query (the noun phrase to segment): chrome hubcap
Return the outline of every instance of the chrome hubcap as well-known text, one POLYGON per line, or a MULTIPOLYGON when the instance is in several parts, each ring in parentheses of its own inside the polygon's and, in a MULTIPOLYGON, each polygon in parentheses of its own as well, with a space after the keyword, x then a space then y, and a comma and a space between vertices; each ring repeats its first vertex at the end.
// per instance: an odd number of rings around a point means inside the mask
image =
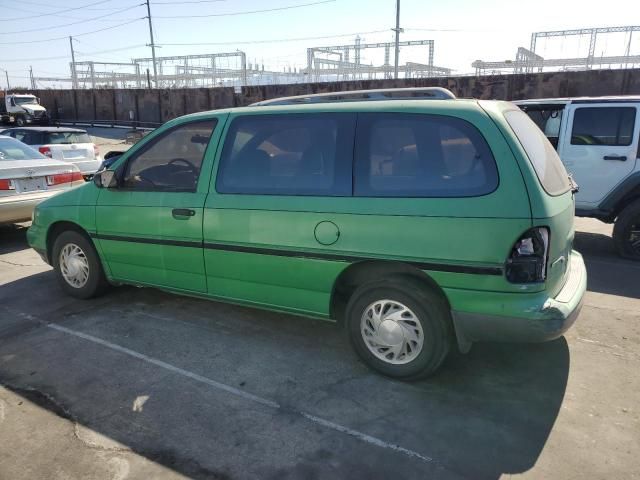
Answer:
POLYGON ((385 299, 371 303, 365 310, 361 318, 361 334, 366 346, 377 358, 391 364, 405 364, 415 359, 422 350, 424 338, 422 326, 417 316, 406 306, 399 302, 385 299))
POLYGON ((87 283, 89 276, 89 266, 87 258, 85 254, 81 248, 75 244, 67 244, 62 249, 59 256, 59 264, 61 273, 66 282, 74 288, 81 288, 87 283))

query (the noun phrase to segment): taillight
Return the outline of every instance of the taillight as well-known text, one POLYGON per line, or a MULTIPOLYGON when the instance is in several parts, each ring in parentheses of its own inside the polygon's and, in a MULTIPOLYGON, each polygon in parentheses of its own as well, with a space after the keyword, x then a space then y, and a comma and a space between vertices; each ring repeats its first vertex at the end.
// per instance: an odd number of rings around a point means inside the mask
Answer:
POLYGON ((94 157, 97 158, 99 155, 99 149, 97 145, 95 144, 93 144, 94 153, 94 157))
POLYGON ((541 282, 545 280, 549 250, 549 238, 550 236, 548 227, 537 227, 529 230, 522 235, 514 245, 508 258, 506 264, 506 276, 509 281, 513 283, 530 283, 541 282))
POLYGON ((42 146, 38 149, 40 153, 48 157, 52 157, 51 149, 49 147, 45 146, 42 146))
POLYGON ((13 180, 7 179, 0 179, 0 190, 5 190, 3 191, 11 190, 15 190, 15 186, 13 180))
POLYGON ((48 186, 50 186, 84 180, 83 175, 78 171, 74 171, 76 172, 71 172, 52 175, 46 177, 48 186))

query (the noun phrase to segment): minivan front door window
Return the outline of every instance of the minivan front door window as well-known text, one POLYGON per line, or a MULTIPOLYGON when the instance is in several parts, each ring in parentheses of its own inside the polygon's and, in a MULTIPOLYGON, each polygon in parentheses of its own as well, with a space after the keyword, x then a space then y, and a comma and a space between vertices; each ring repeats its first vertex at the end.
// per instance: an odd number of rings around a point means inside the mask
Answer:
POLYGON ((198 180, 205 152, 216 123, 215 119, 198 122, 193 122, 176 127, 154 141, 140 152, 128 160, 124 176, 123 187, 128 189, 141 190, 188 191, 196 191, 198 180))

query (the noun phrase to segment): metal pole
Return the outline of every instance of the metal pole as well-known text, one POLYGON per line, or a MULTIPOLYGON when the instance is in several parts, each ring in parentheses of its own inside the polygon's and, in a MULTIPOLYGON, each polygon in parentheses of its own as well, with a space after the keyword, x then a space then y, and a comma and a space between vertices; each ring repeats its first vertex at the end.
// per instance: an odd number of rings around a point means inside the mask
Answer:
POLYGON ((625 53, 625 60, 624 69, 627 69, 628 63, 628 58, 630 54, 630 49, 631 47, 633 30, 630 30, 629 33, 629 38, 625 53))
POLYGON ((31 89, 34 90, 36 89, 35 81, 33 75, 33 71, 32 66, 30 66, 29 73, 30 75, 31 89))
POLYGON ((150 44, 151 49, 152 53, 153 70, 154 76, 154 83, 156 88, 158 87, 157 76, 156 56, 155 53, 155 46, 153 34, 152 21, 151 17, 149 0, 146 0, 146 4, 148 15, 147 17, 149 26, 150 38, 151 43, 150 44))
POLYGON ((10 90, 11 89, 9 81, 8 71, 6 69, 5 71, 7 86, 7 90, 10 90))
POLYGON ((72 36, 70 36, 69 39, 71 52, 72 62, 71 66, 72 82, 72 87, 73 89, 77 89, 77 81, 76 66, 74 49, 72 36))
POLYGON ((399 46, 400 24, 400 0, 396 0, 396 17, 395 38, 395 53, 394 74, 394 78, 398 80, 399 58, 399 46))

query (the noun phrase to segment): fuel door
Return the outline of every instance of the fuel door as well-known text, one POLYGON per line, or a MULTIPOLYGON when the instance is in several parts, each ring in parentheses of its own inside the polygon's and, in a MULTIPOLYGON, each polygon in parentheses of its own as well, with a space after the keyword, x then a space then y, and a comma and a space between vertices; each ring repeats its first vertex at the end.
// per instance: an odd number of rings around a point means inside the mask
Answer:
POLYGON ((330 221, 325 220, 318 223, 315 228, 314 232, 315 238, 317 242, 323 245, 331 245, 337 242, 340 236, 340 231, 337 225, 330 221))

